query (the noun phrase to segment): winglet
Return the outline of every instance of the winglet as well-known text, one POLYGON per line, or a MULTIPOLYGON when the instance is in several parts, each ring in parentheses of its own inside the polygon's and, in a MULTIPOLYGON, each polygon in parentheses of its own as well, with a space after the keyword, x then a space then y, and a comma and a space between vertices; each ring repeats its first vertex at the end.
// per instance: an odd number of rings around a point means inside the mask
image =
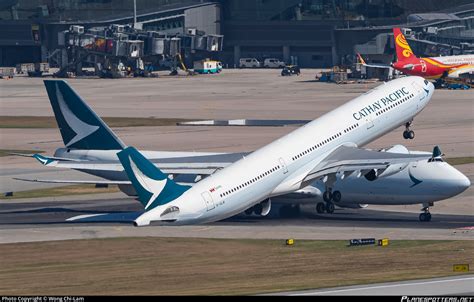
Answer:
POLYGON ((36 153, 32 156, 41 163, 41 164, 46 166, 53 162, 55 160, 53 160, 49 158, 36 153))
POLYGON ((160 205, 163 205, 176 199, 191 187, 182 185, 176 183, 165 174, 133 147, 128 147, 117 153, 118 157, 122 164, 130 180, 138 195, 138 200, 144 205, 146 212, 160 205))

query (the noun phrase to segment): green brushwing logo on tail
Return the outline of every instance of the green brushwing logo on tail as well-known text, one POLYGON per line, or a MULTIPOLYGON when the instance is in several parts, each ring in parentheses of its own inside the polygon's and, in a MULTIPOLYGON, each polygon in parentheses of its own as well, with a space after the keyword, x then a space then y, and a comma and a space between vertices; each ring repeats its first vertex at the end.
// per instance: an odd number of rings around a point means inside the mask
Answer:
POLYGON ((122 150, 125 146, 123 143, 110 129, 66 82, 62 80, 45 80, 44 82, 65 146, 69 148, 82 149, 109 150, 122 150))
POLYGON ((47 165, 53 162, 53 160, 49 158, 48 158, 36 153, 32 156, 42 164, 46 166, 47 165))
POLYGON ((191 187, 177 184, 155 166, 133 147, 129 147, 117 153, 117 154, 130 180, 138 195, 138 200, 144 205, 146 212, 158 206, 166 204, 176 199, 189 189, 191 187))

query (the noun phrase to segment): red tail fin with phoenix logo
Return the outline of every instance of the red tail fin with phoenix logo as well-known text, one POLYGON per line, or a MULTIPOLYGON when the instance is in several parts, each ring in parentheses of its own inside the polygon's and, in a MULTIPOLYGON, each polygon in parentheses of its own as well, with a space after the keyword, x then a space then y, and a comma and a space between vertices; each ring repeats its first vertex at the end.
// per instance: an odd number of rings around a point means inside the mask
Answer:
POLYGON ((416 58, 407 41, 400 28, 393 28, 393 30, 397 59, 399 61, 411 61, 416 58))

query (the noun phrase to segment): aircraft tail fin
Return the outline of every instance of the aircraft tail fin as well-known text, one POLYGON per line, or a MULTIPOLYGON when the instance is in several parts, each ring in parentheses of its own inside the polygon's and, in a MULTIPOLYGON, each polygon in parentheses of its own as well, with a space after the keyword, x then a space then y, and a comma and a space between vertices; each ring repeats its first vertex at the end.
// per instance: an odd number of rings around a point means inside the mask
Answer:
POLYGON ((44 82, 55 116, 65 146, 69 148, 82 149, 109 150, 121 150, 126 146, 103 121, 69 85, 65 80, 45 80, 44 82))
POLYGON ((118 156, 130 180, 138 195, 138 200, 145 206, 145 211, 149 211, 157 206, 166 204, 176 199, 191 187, 178 184, 171 179, 133 147, 128 147, 117 153, 118 156))
POLYGON ((365 65, 367 65, 365 61, 359 52, 358 54, 357 52, 357 56, 360 64, 365 65))
POLYGON ((412 59, 416 58, 405 37, 400 28, 393 28, 394 39, 396 51, 397 59, 399 61, 409 61, 412 59))

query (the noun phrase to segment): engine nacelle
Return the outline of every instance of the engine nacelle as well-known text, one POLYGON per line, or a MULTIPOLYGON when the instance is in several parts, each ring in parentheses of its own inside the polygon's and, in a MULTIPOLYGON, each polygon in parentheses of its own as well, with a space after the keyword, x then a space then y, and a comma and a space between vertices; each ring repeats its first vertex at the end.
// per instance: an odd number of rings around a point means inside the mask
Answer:
POLYGON ((271 199, 269 198, 254 206, 247 211, 245 212, 248 214, 252 212, 253 212, 257 215, 261 216, 265 217, 264 216, 268 215, 271 209, 271 199))
POLYGON ((268 215, 271 209, 271 200, 269 197, 268 199, 260 203, 261 207, 262 205, 262 210, 260 215, 263 216, 264 216, 268 215))

